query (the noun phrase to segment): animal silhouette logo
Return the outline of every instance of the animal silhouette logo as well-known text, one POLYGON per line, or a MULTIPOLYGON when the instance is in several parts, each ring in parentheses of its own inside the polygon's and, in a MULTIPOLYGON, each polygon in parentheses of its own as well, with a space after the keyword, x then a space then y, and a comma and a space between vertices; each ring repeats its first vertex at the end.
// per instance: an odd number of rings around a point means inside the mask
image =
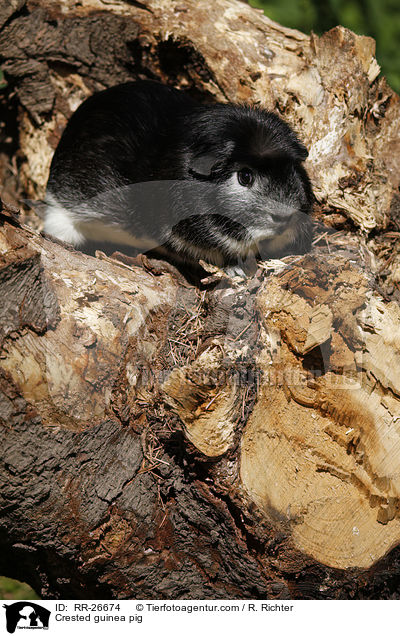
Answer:
POLYGON ((8 633, 13 634, 16 629, 48 629, 49 619, 51 612, 36 603, 24 601, 20 601, 8 605, 4 605, 6 612, 6 626, 8 633))

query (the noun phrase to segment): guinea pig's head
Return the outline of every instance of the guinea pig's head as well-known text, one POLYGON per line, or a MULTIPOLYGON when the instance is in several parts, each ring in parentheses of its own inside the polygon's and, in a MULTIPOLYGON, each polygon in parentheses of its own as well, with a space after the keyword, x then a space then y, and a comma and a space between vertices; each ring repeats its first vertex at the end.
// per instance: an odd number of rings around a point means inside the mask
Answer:
POLYGON ((310 216, 313 197, 309 178, 302 164, 309 153, 289 125, 275 114, 256 107, 218 104, 213 106, 200 107, 192 113, 186 144, 185 160, 188 177, 209 184, 210 201, 212 198, 215 214, 220 218, 231 219, 224 227, 235 234, 235 239, 248 244, 258 244, 263 257, 277 256, 296 251, 306 252, 310 247, 312 234, 310 216))

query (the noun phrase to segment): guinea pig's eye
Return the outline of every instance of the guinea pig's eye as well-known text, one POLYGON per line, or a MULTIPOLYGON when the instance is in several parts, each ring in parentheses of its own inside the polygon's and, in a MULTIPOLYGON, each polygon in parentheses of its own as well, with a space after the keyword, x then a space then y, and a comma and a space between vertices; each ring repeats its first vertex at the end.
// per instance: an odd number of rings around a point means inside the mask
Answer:
POLYGON ((237 172, 237 177, 239 184, 245 187, 249 187, 253 184, 254 180, 254 173, 248 168, 243 168, 237 172))

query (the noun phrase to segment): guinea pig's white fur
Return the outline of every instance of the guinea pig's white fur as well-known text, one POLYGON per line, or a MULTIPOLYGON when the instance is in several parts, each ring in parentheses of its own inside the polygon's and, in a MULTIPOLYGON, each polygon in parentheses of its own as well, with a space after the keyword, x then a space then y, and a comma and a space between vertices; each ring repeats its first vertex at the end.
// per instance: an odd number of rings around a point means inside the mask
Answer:
POLYGON ((290 127, 276 115, 260 108, 227 104, 200 105, 181 91, 150 81, 137 81, 120 85, 94 95, 81 105, 69 121, 53 157, 46 195, 45 232, 80 247, 88 240, 113 242, 149 251, 162 245, 165 251, 179 256, 180 260, 192 262, 202 259, 221 266, 234 265, 252 253, 265 258, 309 249, 312 234, 309 216, 312 202, 311 186, 302 162, 308 154, 290 127))
POLYGON ((77 247, 83 246, 86 241, 105 242, 113 243, 148 250, 157 248, 159 244, 157 241, 144 238, 137 238, 119 225, 115 225, 94 219, 87 220, 72 210, 67 209, 58 203, 56 199, 50 194, 47 194, 46 199, 47 205, 44 229, 45 232, 77 247))

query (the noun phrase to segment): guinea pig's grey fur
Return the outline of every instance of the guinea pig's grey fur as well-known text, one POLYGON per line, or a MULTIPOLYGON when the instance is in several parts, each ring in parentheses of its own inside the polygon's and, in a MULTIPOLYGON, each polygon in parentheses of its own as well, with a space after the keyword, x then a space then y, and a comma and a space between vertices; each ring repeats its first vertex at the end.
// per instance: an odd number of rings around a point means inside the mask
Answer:
POLYGON ((87 99, 71 117, 53 157, 46 195, 45 232, 80 247, 87 240, 108 241, 147 250, 161 246, 184 262, 194 263, 201 259, 220 266, 235 266, 251 254, 267 258, 310 249, 312 232, 309 216, 312 204, 311 185, 302 163, 307 156, 307 150, 289 126, 276 115, 261 108, 228 104, 200 105, 183 92, 152 81, 139 81, 125 83, 100 92, 87 99))

